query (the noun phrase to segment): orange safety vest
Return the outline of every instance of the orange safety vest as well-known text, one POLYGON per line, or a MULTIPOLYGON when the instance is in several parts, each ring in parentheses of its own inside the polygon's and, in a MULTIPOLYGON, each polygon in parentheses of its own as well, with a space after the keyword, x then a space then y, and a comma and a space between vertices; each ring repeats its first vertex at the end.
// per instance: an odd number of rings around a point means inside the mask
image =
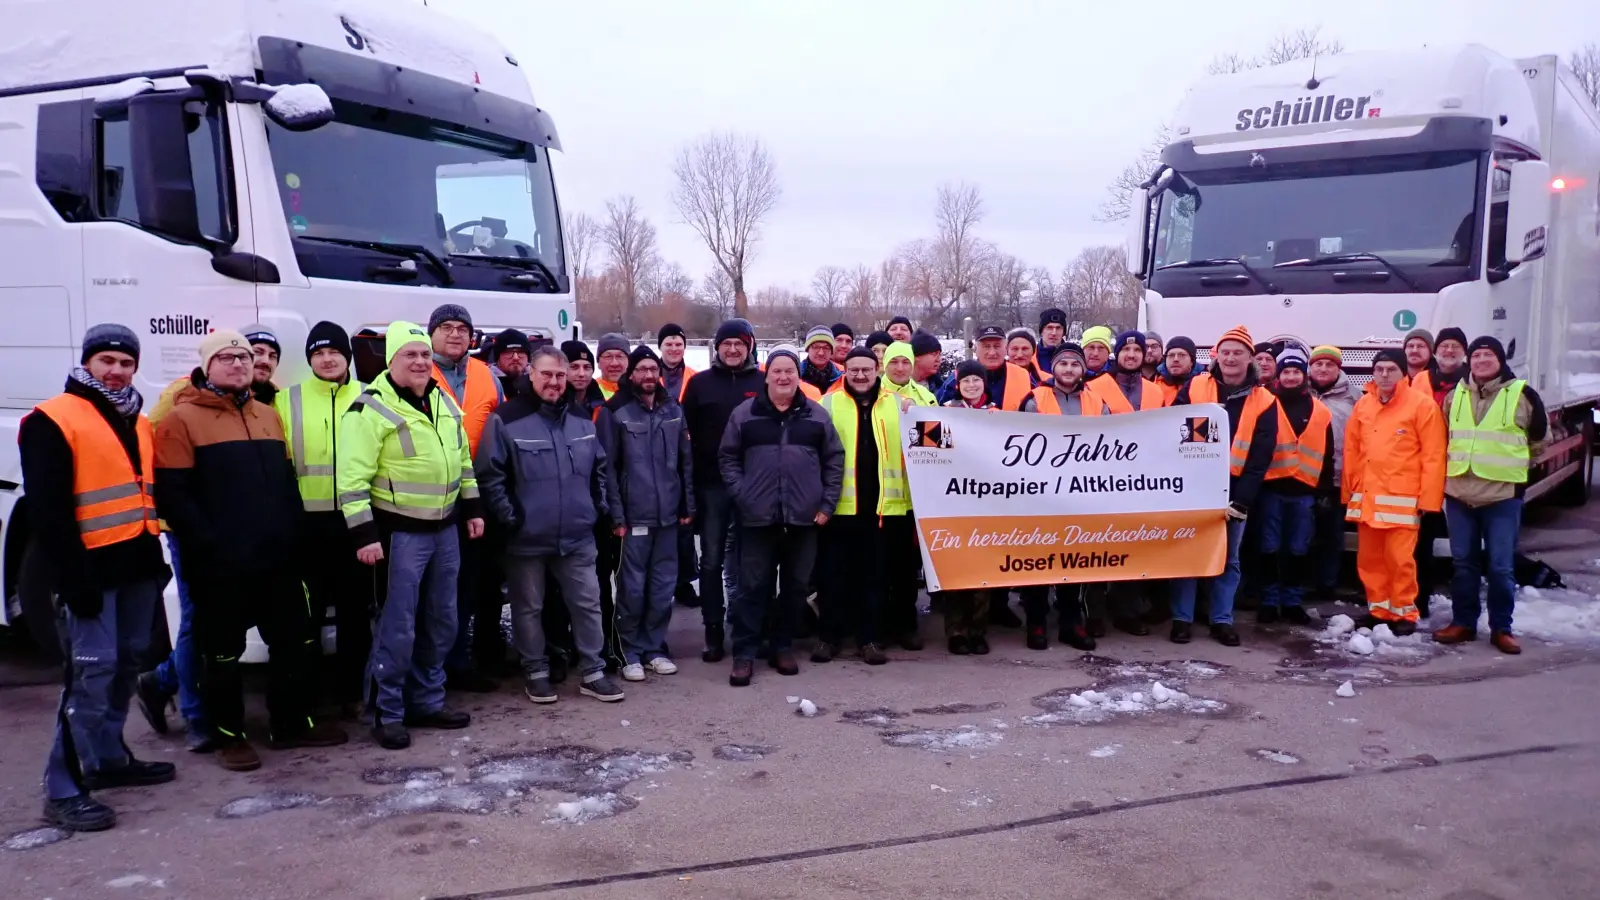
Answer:
MULTIPOLYGON (((1087 389, 1097 394, 1113 414, 1128 414, 1136 411, 1123 392, 1114 375, 1109 372, 1095 378, 1087 385, 1087 389)), ((1141 402, 1140 411, 1160 408, 1166 405, 1161 390, 1155 383, 1141 377, 1141 402)))
MULTIPOLYGON (((1276 397, 1264 387, 1256 386, 1252 390, 1244 406, 1240 419, 1238 431, 1233 435, 1230 447, 1230 474, 1234 477, 1240 476, 1249 454, 1254 429, 1260 415, 1276 405, 1276 397)), ((1192 404, 1218 403, 1217 383, 1208 373, 1193 376, 1189 383, 1189 397, 1192 404)))
POLYGON ((60 429, 73 455, 75 511, 83 546, 93 549, 137 538, 142 534, 160 534, 153 495, 154 457, 152 429, 145 416, 137 416, 135 423, 141 470, 136 473, 122 443, 112 427, 88 399, 64 393, 38 405, 35 410, 48 416, 60 429))
POLYGON ((681 381, 677 399, 681 403, 690 380, 695 375, 697 370, 693 369, 684 364, 684 373, 681 381))
MULTIPOLYGON (((802 380, 799 383, 799 388, 804 395, 813 401, 820 402, 823 394, 823 392, 811 384, 802 380)), ((840 382, 835 382, 834 386, 830 387, 828 393, 836 392, 837 386, 840 382)))
POLYGON ((1180 385, 1173 385, 1163 380, 1157 380, 1153 382, 1161 393, 1163 398, 1163 406, 1171 406, 1175 401, 1180 385))
POLYGON ((1265 479, 1270 480, 1295 478, 1312 487, 1317 487, 1326 459, 1328 430, 1332 420, 1331 413, 1321 401, 1312 396, 1312 412, 1304 431, 1297 437, 1282 405, 1278 403, 1278 432, 1273 458, 1265 479))
POLYGON ((440 389, 450 395, 463 414, 462 424, 467 435, 471 451, 475 454, 479 440, 490 416, 499 403, 494 374, 485 362, 469 356, 465 361, 467 368, 465 388, 465 397, 456 397, 437 365, 433 366, 433 379, 440 389))
MULTIPOLYGON (((1054 415, 1063 415, 1053 385, 1042 385, 1031 391, 1031 395, 1034 399, 1039 413, 1054 415)), ((1086 404, 1080 396, 1081 416, 1100 416, 1103 401, 1086 404)), ((1092 399, 1101 400, 1098 396, 1085 389, 1080 392, 1092 399)))
POLYGON ((1033 390, 1033 384, 1027 370, 1010 362, 1004 363, 1006 375, 1000 408, 1007 411, 1019 411, 1024 400, 1033 390))

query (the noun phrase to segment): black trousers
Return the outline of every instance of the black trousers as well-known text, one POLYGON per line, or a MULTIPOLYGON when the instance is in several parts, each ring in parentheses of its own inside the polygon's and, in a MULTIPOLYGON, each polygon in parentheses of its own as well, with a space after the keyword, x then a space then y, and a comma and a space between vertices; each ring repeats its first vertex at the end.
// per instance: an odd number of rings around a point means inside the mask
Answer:
POLYGON ((1027 627, 1046 627, 1050 605, 1050 593, 1053 589, 1056 594, 1056 605, 1062 628, 1072 628, 1083 624, 1085 620, 1085 608, 1087 592, 1097 585, 1081 584, 1062 584, 1058 585, 1037 585, 1025 586, 1019 589, 1027 627))
POLYGON ((323 660, 317 645, 323 697, 340 704, 359 703, 363 698, 365 671, 371 650, 374 612, 376 608, 373 569, 357 560, 342 513, 308 515, 300 551, 305 589, 309 597, 311 622, 315 631, 322 624, 327 608, 333 608, 336 633, 336 649, 332 660, 323 660))
POLYGON ((885 604, 887 589, 886 533, 876 515, 846 515, 833 517, 822 530, 820 554, 823 564, 820 580, 818 633, 821 639, 837 646, 848 636, 854 636, 860 645, 885 643, 885 604))
POLYGON ((735 659, 754 659, 765 627, 771 651, 789 651, 800 618, 816 557, 819 529, 814 526, 773 525, 761 527, 740 526, 740 588, 730 614, 732 629, 732 654, 735 659))
POLYGON ((608 671, 622 667, 624 660, 624 652, 616 627, 615 580, 620 564, 621 540, 607 527, 596 525, 595 532, 597 554, 596 573, 600 588, 602 622, 604 639, 602 657, 606 662, 608 671))
POLYGON ((254 625, 269 649, 267 706, 273 733, 292 734, 307 727, 315 700, 316 667, 320 656, 320 642, 298 571, 286 570, 247 574, 186 572, 194 610, 194 629, 202 660, 201 691, 207 720, 223 738, 244 737, 243 687, 239 659, 246 647, 246 632, 254 625))
POLYGON ((885 636, 895 638, 915 633, 918 629, 917 600, 918 592, 918 575, 921 565, 921 559, 914 518, 910 515, 883 517, 884 555, 882 564, 886 569, 886 593, 882 619, 885 636))

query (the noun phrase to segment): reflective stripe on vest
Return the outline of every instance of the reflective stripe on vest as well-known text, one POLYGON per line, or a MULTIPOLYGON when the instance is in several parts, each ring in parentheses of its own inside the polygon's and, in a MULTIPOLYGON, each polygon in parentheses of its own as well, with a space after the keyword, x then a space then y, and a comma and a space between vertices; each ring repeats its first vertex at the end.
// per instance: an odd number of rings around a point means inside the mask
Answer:
MULTIPOLYGON (((1054 415, 1064 415, 1056 395, 1056 389, 1051 385, 1042 385, 1033 390, 1031 394, 1040 413, 1054 415)), ((1085 390, 1080 390, 1079 395, 1080 416, 1099 416, 1102 410, 1103 402, 1095 395, 1085 390), (1092 403, 1083 403, 1085 394, 1098 402, 1092 403)))
POLYGON ((136 472, 119 436, 92 402, 76 395, 63 394, 39 404, 35 409, 56 423, 73 455, 75 517, 84 547, 93 549, 159 532, 153 491, 154 473, 153 435, 147 418, 138 415, 133 423, 140 457, 140 470, 136 472))
MULTIPOLYGON (((1372 494, 1370 498, 1371 516, 1371 523, 1415 527, 1420 525, 1421 518, 1418 512, 1419 498, 1392 495, 1372 494)), ((1364 512, 1368 509, 1369 499, 1365 492, 1352 492, 1347 511, 1346 519, 1350 521, 1365 521, 1364 512)))
MULTIPOLYGON (((430 427, 420 419, 420 412, 410 408, 412 419, 390 406, 390 398, 379 394, 388 388, 379 381, 355 402, 394 425, 393 435, 401 453, 398 459, 380 447, 378 457, 378 474, 373 477, 368 495, 372 509, 423 521, 439 521, 449 518, 459 498, 478 497, 473 471, 462 463, 463 413, 449 394, 441 389, 433 394, 435 414, 430 427), (417 447, 418 431, 423 431, 422 448, 417 447)), ((345 515, 347 524, 353 527, 371 520, 370 510, 345 515)), ((340 496, 340 506, 361 500, 361 494, 347 493, 340 496)))
POLYGON ((308 381, 295 384, 280 394, 274 405, 282 419, 289 441, 303 508, 309 512, 335 512, 337 439, 339 419, 360 396, 362 386, 351 380, 328 391, 329 383, 317 381, 319 391, 308 392, 305 387, 308 381), (307 404, 328 403, 328 416, 324 420, 314 407, 308 421, 307 404), (307 462, 315 457, 320 462, 307 462))
MULTIPOLYGON (((902 450, 899 440, 899 397, 889 392, 881 392, 871 411, 873 438, 877 445, 879 465, 879 496, 875 513, 880 516, 905 515, 911 511, 902 450)), ((857 515, 857 486, 858 414, 856 400, 846 392, 828 395, 826 406, 845 451, 844 475, 840 498, 834 515, 857 515)))
MULTIPOLYGON (((1276 404, 1276 398, 1267 390, 1258 386, 1252 389, 1241 413, 1238 430, 1232 437, 1230 448, 1230 474, 1234 477, 1240 476, 1248 457, 1255 427, 1260 415, 1276 404)), ((1217 383, 1209 374, 1200 374, 1193 377, 1189 383, 1189 397, 1191 404, 1219 403, 1217 383)))
POLYGON ((1278 404, 1278 434, 1273 459, 1265 478, 1269 480, 1294 478, 1311 487, 1317 487, 1326 458, 1328 430, 1332 421, 1331 413, 1321 401, 1312 396, 1312 413, 1304 430, 1297 438, 1281 403, 1278 404))
MULTIPOLYGON (((1128 414, 1136 411, 1124 393, 1114 374, 1107 373, 1098 376, 1090 382, 1087 388, 1098 395, 1112 414, 1128 414)), ((1165 405, 1161 391, 1154 383, 1141 377, 1140 411, 1159 408, 1165 405)))
POLYGON ((462 363, 466 366, 465 397, 456 398, 443 374, 435 364, 433 371, 433 379, 440 388, 440 393, 453 401, 468 438, 469 445, 474 454, 488 419, 500 401, 496 386, 498 381, 486 363, 468 355, 462 363))
POLYGON ((1518 379, 1502 386, 1480 422, 1474 422, 1472 395, 1465 378, 1456 385, 1452 402, 1449 429, 1447 476, 1456 477, 1469 473, 1486 481, 1520 484, 1527 483, 1531 453, 1526 433, 1515 424, 1515 415, 1526 381, 1518 379))

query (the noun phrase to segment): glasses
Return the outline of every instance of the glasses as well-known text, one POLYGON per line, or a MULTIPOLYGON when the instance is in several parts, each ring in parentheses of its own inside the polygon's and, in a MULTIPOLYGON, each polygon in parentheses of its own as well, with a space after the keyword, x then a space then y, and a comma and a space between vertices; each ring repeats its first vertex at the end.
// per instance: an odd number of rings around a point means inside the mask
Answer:
POLYGON ((442 324, 435 330, 443 331, 445 334, 455 336, 465 336, 471 334, 471 329, 466 326, 462 325, 442 324))
POLYGON ((249 354, 237 353, 219 353, 214 356, 213 359, 226 365, 245 365, 253 362, 253 356, 249 354))

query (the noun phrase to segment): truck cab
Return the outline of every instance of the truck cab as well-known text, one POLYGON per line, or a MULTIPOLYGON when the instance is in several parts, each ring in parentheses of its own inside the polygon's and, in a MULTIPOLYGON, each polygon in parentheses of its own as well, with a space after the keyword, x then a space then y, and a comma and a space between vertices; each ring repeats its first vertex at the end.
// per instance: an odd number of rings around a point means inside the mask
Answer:
POLYGON ((16 449, 17 424, 35 404, 60 392, 87 325, 122 322, 140 335, 143 350, 136 385, 151 404, 165 386, 193 371, 200 337, 213 329, 261 322, 276 330, 284 349, 277 383, 291 385, 309 372, 300 349, 312 324, 327 318, 355 336, 358 376, 370 380, 382 367, 382 333, 393 320, 422 321, 443 302, 467 307, 482 334, 516 326, 537 342, 563 341, 577 326, 551 157, 561 147, 551 117, 536 105, 520 62, 493 38, 424 5, 348 0, 334 8, 314 0, 163 0, 152 3, 61 4, 3 0, 0 9, 36 36, 0 53, 0 397, 0 545, 4 555, 1 624, 20 611, 28 539, 26 493, 16 449))

